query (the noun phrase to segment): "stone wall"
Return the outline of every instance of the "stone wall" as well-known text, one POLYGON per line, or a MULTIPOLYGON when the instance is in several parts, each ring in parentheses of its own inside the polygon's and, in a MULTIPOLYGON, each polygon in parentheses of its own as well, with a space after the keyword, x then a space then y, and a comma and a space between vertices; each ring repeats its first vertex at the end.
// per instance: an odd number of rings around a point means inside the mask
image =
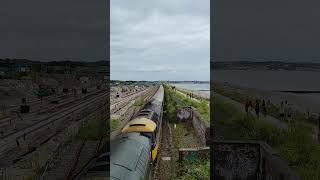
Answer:
POLYGON ((213 170, 214 170, 213 174, 215 179, 227 179, 250 180, 261 180, 265 179, 280 180, 297 180, 299 179, 292 171, 284 161, 280 159, 270 146, 263 142, 257 141, 242 141, 214 141, 213 146, 213 163, 214 165, 213 170))
POLYGON ((197 135, 201 142, 204 146, 208 144, 210 135, 210 125, 207 121, 203 120, 200 114, 196 109, 192 107, 191 109, 192 113, 192 121, 193 127, 197 135))
POLYGON ((185 160, 196 159, 209 159, 210 155, 210 147, 200 147, 196 148, 180 148, 179 151, 179 160, 180 162, 185 160))

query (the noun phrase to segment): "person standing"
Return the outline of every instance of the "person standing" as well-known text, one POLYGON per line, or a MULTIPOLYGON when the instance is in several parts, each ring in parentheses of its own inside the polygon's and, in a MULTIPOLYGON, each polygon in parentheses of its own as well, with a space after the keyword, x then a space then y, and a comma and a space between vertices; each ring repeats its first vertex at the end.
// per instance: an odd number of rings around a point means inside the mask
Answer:
POLYGON ((263 98, 262 105, 262 110, 265 117, 266 117, 267 113, 265 100, 263 98))
POLYGON ((260 100, 256 99, 255 110, 257 117, 259 117, 260 107, 259 101, 260 100))
POLYGON ((291 123, 292 117, 292 108, 290 104, 288 104, 287 113, 288 122, 291 123))
POLYGON ((287 118, 288 116, 288 104, 287 100, 285 100, 284 107, 284 117, 287 118))
POLYGON ((251 100, 249 98, 248 107, 248 109, 250 112, 252 107, 253 109, 253 105, 251 100))
POLYGON ((284 103, 285 102, 281 101, 280 108, 280 119, 284 120, 282 119, 284 119, 284 103))
POLYGON ((248 98, 246 98, 245 105, 245 110, 248 117, 249 114, 249 102, 248 98))

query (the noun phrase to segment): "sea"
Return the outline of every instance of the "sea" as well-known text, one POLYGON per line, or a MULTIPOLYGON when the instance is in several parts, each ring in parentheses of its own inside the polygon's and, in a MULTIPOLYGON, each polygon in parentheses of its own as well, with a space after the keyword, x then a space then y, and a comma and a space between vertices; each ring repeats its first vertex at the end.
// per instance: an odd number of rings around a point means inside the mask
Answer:
MULTIPOLYGON (((304 71, 266 71, 255 71, 233 70, 215 70, 212 74, 211 78, 213 82, 228 83, 239 86, 252 88, 271 91, 316 91, 320 92, 320 72, 304 71)), ((305 106, 306 108, 313 109, 318 112, 320 109, 320 93, 306 93, 289 93, 300 99, 299 102, 301 102, 301 106, 305 106)))
POLYGON ((210 96, 210 84, 209 82, 207 83, 186 82, 182 82, 180 83, 171 83, 171 85, 182 88, 187 89, 193 90, 194 91, 198 91, 202 94, 208 97, 210 96))
POLYGON ((320 84, 319 82, 320 72, 302 71, 254 71, 232 70, 214 70, 212 78, 213 82, 217 81, 218 82, 225 82, 236 85, 255 88, 267 90, 280 91, 320 91, 320 84))

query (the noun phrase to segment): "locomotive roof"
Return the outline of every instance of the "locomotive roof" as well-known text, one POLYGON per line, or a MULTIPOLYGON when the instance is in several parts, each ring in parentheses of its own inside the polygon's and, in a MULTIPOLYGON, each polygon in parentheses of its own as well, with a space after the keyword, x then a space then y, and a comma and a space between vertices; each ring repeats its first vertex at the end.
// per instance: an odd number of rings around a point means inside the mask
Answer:
POLYGON ((134 119, 127 124, 122 130, 122 132, 153 132, 156 128, 156 123, 149 119, 144 117, 139 117, 135 119, 134 119))
POLYGON ((150 140, 145 137, 140 135, 140 133, 130 133, 126 134, 121 135, 113 141, 111 143, 110 173, 111 179, 119 179, 123 180, 126 179, 139 180, 143 175, 144 171, 141 171, 139 162, 143 162, 147 164, 149 163, 144 161, 146 161, 150 155, 148 151, 150 147, 150 140))

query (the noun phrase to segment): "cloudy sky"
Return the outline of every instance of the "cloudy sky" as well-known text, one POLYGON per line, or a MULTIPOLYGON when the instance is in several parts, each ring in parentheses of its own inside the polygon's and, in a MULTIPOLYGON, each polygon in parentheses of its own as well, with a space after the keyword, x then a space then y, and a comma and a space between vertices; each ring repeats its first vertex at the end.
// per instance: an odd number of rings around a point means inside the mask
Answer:
POLYGON ((106 52, 108 39, 106 28, 109 23, 107 20, 107 12, 108 8, 105 1, 75 0, 55 0, 51 1, 39 0, 0 0, 0 21, 1 25, 0 32, 0 58, 25 58, 33 60, 41 60, 45 61, 52 60, 74 60, 89 61, 106 60, 109 56, 106 52))
POLYGON ((210 11, 209 0, 193 1, 195 0, 157 0, 153 1, 147 0, 110 0, 111 9, 110 16, 111 22, 110 27, 111 31, 110 36, 110 63, 111 79, 126 80, 209 80, 210 69, 209 65, 210 61, 210 11))
POLYGON ((212 60, 221 61, 226 61, 235 59, 246 60, 248 56, 252 60, 261 60, 304 61, 320 62, 320 23, 318 23, 320 18, 320 1, 306 0, 244 0, 218 0, 214 2, 213 12, 214 22, 214 33, 212 34, 213 54, 216 58, 212 58, 212 60))

